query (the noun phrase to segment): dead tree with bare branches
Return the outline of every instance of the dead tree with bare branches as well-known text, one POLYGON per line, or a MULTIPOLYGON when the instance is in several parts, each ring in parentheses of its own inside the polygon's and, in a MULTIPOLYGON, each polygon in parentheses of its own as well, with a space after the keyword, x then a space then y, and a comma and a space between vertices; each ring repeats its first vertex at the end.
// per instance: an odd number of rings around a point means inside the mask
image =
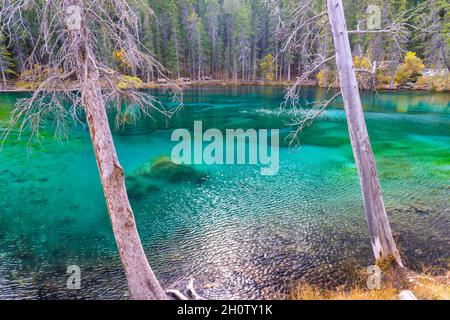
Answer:
POLYGON ((31 70, 38 63, 41 67, 36 72, 34 80, 45 75, 30 98, 18 100, 11 121, 10 130, 17 124, 21 131, 28 128, 32 130, 32 136, 38 135, 43 120, 51 116, 56 124, 56 135, 65 135, 68 119, 78 119, 82 111, 85 115, 88 125, 113 231, 132 298, 137 299, 167 299, 166 294, 151 269, 141 243, 125 185, 125 175, 117 156, 107 116, 107 107, 117 109, 116 123, 121 123, 124 114, 130 115, 136 119, 142 116, 149 116, 155 111, 170 117, 176 110, 168 110, 149 93, 132 89, 125 89, 118 84, 123 80, 123 76, 112 69, 110 59, 101 54, 102 46, 123 52, 127 63, 133 70, 156 70, 162 72, 163 68, 141 44, 138 37, 139 18, 135 10, 143 10, 145 15, 152 15, 151 9, 142 0, 49 0, 45 1, 25 0, 7 0, 2 3, 0 9, 1 32, 6 33, 10 40, 26 26, 26 12, 32 10, 36 12, 39 29, 36 34, 29 34, 33 39, 34 47, 26 63, 31 70))
POLYGON ((336 57, 336 63, 338 71, 340 84, 352 147, 355 160, 359 175, 367 221, 368 223, 373 252, 377 261, 384 259, 388 260, 393 259, 399 266, 403 266, 391 229, 381 193, 381 188, 377 174, 375 159, 372 150, 364 118, 355 70, 354 69, 350 45, 347 30, 342 2, 341 0, 328 0, 327 3, 329 20, 331 27, 336 57))
POLYGON ((362 108, 359 90, 360 83, 357 79, 367 79, 359 74, 366 73, 372 77, 378 69, 376 65, 368 69, 355 69, 350 46, 349 35, 354 34, 361 35, 369 33, 389 35, 399 47, 409 35, 411 28, 418 28, 409 24, 408 20, 415 12, 404 12, 393 20, 382 29, 376 30, 347 30, 342 0, 327 0, 326 10, 322 12, 316 12, 313 0, 302 0, 297 3, 297 7, 291 10, 292 14, 289 25, 291 30, 284 48, 305 46, 311 36, 306 30, 316 30, 316 34, 326 34, 326 29, 331 30, 333 41, 334 55, 327 57, 322 55, 323 50, 316 50, 312 47, 308 47, 307 66, 302 75, 297 80, 286 92, 286 99, 282 107, 298 108, 299 102, 299 94, 303 84, 311 75, 315 75, 324 65, 334 62, 337 69, 337 79, 339 83, 340 91, 327 100, 314 102, 309 105, 309 109, 303 117, 295 118, 291 124, 294 128, 289 137, 292 143, 299 143, 298 136, 305 127, 310 126, 337 97, 342 97, 348 126, 353 153, 358 171, 366 216, 373 251, 376 261, 386 260, 393 261, 396 265, 403 267, 402 261, 393 236, 384 204, 374 156, 372 151, 362 108))

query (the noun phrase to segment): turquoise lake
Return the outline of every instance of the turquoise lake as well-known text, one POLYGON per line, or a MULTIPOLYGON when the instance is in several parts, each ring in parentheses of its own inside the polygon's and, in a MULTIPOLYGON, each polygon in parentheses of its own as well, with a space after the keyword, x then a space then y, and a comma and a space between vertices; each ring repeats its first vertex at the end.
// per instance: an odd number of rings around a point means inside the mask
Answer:
MULTIPOLYGON (((262 176, 258 165, 197 165, 193 168, 205 176, 198 181, 181 177, 158 177, 137 185, 127 184, 142 242, 151 265, 164 287, 182 288, 192 276, 200 294, 212 298, 262 298, 288 292, 300 279, 322 285, 332 286, 346 283, 350 269, 363 269, 372 264, 373 260, 358 181, 341 102, 337 101, 311 126, 301 133, 301 147, 292 149, 285 139, 291 129, 287 125, 292 115, 288 110, 279 112, 284 90, 276 87, 204 87, 185 89, 184 106, 168 123, 158 116, 114 129, 114 138, 119 158, 128 176, 132 176, 144 165, 162 156, 169 156, 175 143, 169 139, 175 128, 193 128, 194 120, 203 120, 203 129, 280 129, 280 165, 277 175, 262 176)), ((29 133, 25 132, 19 141, 16 130, 7 139, 0 154, 0 299, 57 299, 71 298, 127 299, 128 292, 114 240, 87 128, 83 124, 74 123, 65 141, 55 141, 51 124, 42 128, 41 141, 28 144, 29 133), (71 264, 81 267, 81 290, 66 289, 67 269, 71 264)), ((366 119, 391 224, 405 264, 415 270, 430 268, 444 272, 448 269, 450 242, 449 194, 450 186, 450 94, 417 92, 365 92, 362 96, 366 119)), ((22 94, 0 94, 0 132, 6 128, 15 101, 22 94)), ((324 99, 325 92, 310 88, 303 91, 302 102, 324 99)))

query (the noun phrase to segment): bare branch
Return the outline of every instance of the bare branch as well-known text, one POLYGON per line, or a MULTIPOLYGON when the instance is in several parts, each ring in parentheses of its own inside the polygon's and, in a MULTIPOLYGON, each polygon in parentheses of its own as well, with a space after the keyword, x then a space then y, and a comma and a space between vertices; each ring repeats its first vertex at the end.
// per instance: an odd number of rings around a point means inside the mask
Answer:
POLYGON ((80 95, 90 84, 85 71, 83 77, 78 77, 76 59, 82 49, 90 59, 90 64, 100 71, 100 82, 102 97, 106 106, 116 109, 117 115, 115 121, 117 126, 129 121, 136 121, 142 116, 151 117, 153 112, 161 113, 168 119, 182 106, 181 88, 174 82, 169 81, 169 92, 174 95, 175 107, 169 109, 149 93, 135 88, 123 88, 124 76, 112 69, 114 64, 112 51, 110 56, 104 54, 105 49, 121 50, 124 54, 124 59, 134 74, 139 71, 143 73, 153 70, 162 78, 167 72, 139 40, 138 31, 140 20, 134 9, 139 8, 144 15, 150 16, 154 13, 143 0, 76 0, 46 1, 24 0, 6 0, 0 6, 0 19, 3 23, 0 30, 6 34, 9 39, 28 23, 26 13, 31 10, 37 13, 36 21, 40 21, 37 37, 29 36, 35 38, 33 50, 26 62, 26 70, 23 80, 38 86, 30 98, 19 100, 13 113, 9 128, 3 135, 3 141, 20 120, 19 130, 30 129, 33 136, 38 137, 43 121, 51 117, 57 138, 65 137, 70 117, 80 122, 79 116, 81 109, 80 95), (79 37, 72 37, 66 22, 68 9, 72 5, 77 5, 83 10, 82 15, 89 25, 79 37))
POLYGON ((166 290, 166 293, 171 295, 173 296, 178 300, 206 300, 206 299, 200 296, 196 291, 194 287, 194 280, 195 279, 191 278, 188 283, 186 288, 187 294, 187 295, 184 294, 178 290, 174 289, 170 289, 166 290))
POLYGON ((324 101, 316 101, 310 104, 312 106, 305 115, 301 117, 295 119, 289 125, 297 128, 289 134, 286 139, 290 140, 289 145, 290 147, 295 141, 295 145, 300 145, 299 136, 300 132, 306 127, 311 126, 314 122, 333 101, 343 93, 340 91, 329 99, 324 101))
POLYGON ((307 70, 303 72, 301 76, 296 79, 295 83, 286 90, 285 97, 285 101, 280 105, 283 110, 288 104, 295 110, 297 103, 298 105, 299 94, 301 87, 302 83, 304 83, 311 75, 316 73, 321 67, 329 62, 334 61, 335 57, 334 55, 325 59, 319 55, 318 56, 322 59, 316 63, 307 70))

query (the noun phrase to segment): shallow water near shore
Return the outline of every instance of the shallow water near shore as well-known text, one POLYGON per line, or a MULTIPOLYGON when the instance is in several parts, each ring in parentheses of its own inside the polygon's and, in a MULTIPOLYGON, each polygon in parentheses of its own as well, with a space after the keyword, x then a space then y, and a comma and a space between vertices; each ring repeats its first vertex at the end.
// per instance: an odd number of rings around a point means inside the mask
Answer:
MULTIPOLYGON (((290 149, 285 138, 290 130, 286 125, 290 118, 289 111, 280 112, 279 106, 283 99, 283 89, 275 87, 203 87, 186 89, 183 109, 167 123, 159 117, 154 120, 144 119, 114 131, 114 138, 120 161, 129 177, 139 174, 145 165, 169 155, 175 143, 169 139, 174 128, 193 128, 194 121, 202 120, 204 129, 280 129, 280 168, 275 176, 262 176, 258 165, 197 165, 182 175, 168 171, 138 180, 127 179, 127 184, 142 242, 151 265, 164 287, 182 288, 191 277, 195 278, 195 286, 202 295, 212 298, 262 298, 288 292, 297 281, 303 280, 322 286, 343 285, 352 269, 364 269, 373 262, 358 180, 341 103, 337 101, 310 127, 301 134, 301 148, 290 149)), ((43 129, 41 141, 28 146, 27 132, 19 141, 14 130, 0 153, 0 299, 60 299, 64 298, 105 299, 127 298, 128 294, 105 204, 87 128, 78 123, 73 125, 66 141, 54 141, 51 125, 43 129), (66 268, 77 264, 81 269, 81 290, 68 290, 66 268)), ((407 266, 417 270, 427 266, 444 271, 449 264, 450 222, 449 196, 450 188, 450 94, 411 92, 381 92, 362 94, 365 115, 382 185, 384 198, 395 236, 407 266)), ((22 94, 0 94, 0 130, 4 130, 16 99, 22 94)), ((307 87, 303 99, 309 101, 325 98, 323 91, 307 87)))

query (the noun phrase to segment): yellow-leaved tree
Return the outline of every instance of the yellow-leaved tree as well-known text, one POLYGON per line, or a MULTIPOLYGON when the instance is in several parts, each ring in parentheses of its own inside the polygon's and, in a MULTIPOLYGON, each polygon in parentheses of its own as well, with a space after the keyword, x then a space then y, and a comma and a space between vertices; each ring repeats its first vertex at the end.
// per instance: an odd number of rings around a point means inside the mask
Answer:
POLYGON ((415 82, 420 77, 421 73, 425 68, 425 66, 420 58, 417 57, 415 52, 407 52, 404 61, 398 68, 395 76, 395 80, 397 84, 402 85, 408 82, 415 82))
POLYGON ((125 51, 122 49, 118 50, 115 50, 113 53, 114 58, 119 62, 119 68, 121 73, 123 74, 127 74, 127 72, 131 69, 131 65, 130 64, 127 60, 127 57, 125 51))
POLYGON ((274 79, 274 63, 272 54, 268 54, 260 61, 259 65, 262 75, 266 81, 273 81, 274 79))

